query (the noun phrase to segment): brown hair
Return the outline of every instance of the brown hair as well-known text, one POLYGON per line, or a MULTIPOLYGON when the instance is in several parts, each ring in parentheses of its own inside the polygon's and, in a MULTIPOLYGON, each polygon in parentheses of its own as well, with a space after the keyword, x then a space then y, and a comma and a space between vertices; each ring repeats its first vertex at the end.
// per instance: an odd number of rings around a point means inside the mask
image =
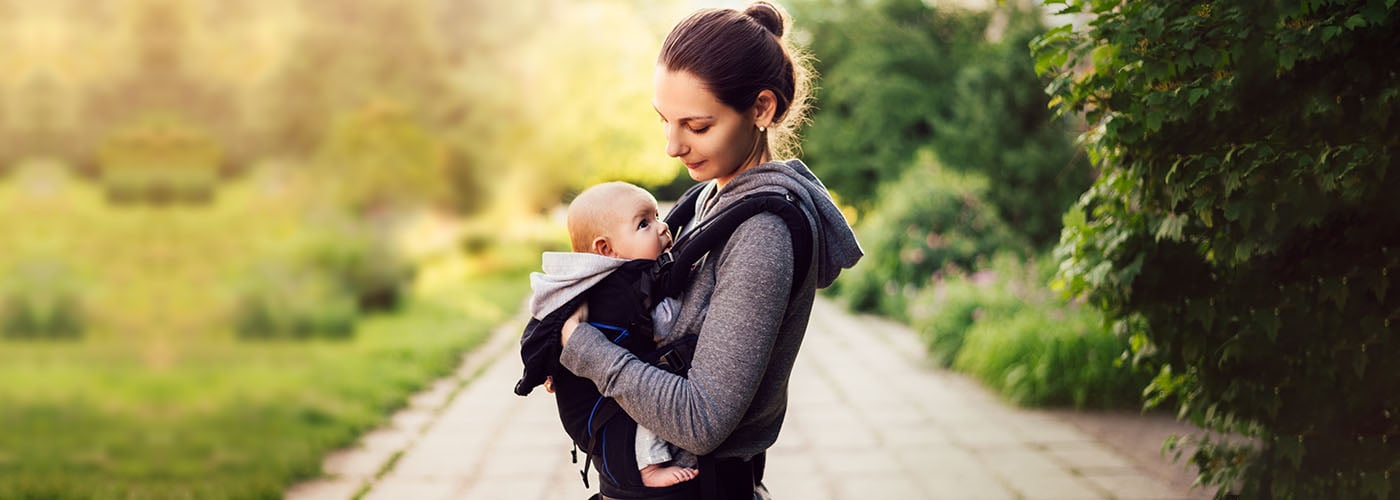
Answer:
POLYGON ((765 1, 755 1, 742 12, 732 9, 703 9, 694 13, 676 25, 665 40, 657 63, 672 71, 686 71, 698 77, 721 102, 740 112, 750 110, 762 90, 771 90, 776 98, 774 122, 767 135, 767 146, 776 159, 795 156, 799 149, 797 131, 807 120, 810 81, 813 74, 807 55, 783 38, 787 26, 787 16, 778 6, 765 1))

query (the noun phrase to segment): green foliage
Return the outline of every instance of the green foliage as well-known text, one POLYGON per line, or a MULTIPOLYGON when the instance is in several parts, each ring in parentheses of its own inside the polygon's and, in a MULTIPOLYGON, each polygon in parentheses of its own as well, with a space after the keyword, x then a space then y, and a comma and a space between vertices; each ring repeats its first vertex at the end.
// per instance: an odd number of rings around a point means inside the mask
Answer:
POLYGON ((1031 39, 1045 31, 1039 8, 1009 1, 994 12, 1000 28, 1000 39, 980 45, 952 83, 953 104, 947 114, 935 120, 936 137, 934 143, 940 157, 949 168, 982 173, 991 181, 985 197, 1014 231, 1023 235, 1038 247, 1047 248, 1057 240, 1060 230, 1060 216, 1092 182, 1091 170, 1085 158, 1076 152, 1068 119, 1054 117, 1046 105, 1045 81, 1036 75, 1033 61, 1026 48, 1031 39))
POLYGON ((962 348, 968 331, 981 322, 998 320, 1020 309, 1023 305, 1021 298, 1006 284, 1006 278, 999 276, 993 271, 980 271, 970 276, 952 274, 922 290, 910 306, 911 325, 926 339, 931 357, 938 366, 946 368, 951 367, 962 348))
POLYGON ((270 265, 251 274, 240 287, 240 298, 234 312, 234 327, 239 337, 247 339, 270 338, 295 339, 322 338, 344 338, 352 335, 359 310, 355 299, 326 273, 313 268, 288 268, 284 266, 270 265))
POLYGON ((1102 315, 1095 310, 1053 299, 1041 289, 1041 297, 1023 297, 1027 302, 1004 317, 976 322, 969 330, 954 363, 956 368, 974 375, 1016 404, 1036 406, 1071 404, 1076 407, 1119 407, 1140 404, 1142 389, 1149 378, 1133 371, 1132 366, 1117 362, 1128 348, 1127 340, 1114 335, 1104 328, 1102 315))
MULTIPOLYGON (((35 342, 0 334, 0 487, 0 498, 278 498, 291 483, 319 475, 326 453, 347 446, 405 404, 410 395, 459 366, 462 356, 518 309, 528 289, 524 266, 481 265, 451 245, 458 218, 438 213, 408 221, 436 221, 408 242, 406 222, 390 229, 347 217, 342 211, 316 212, 309 192, 324 179, 296 166, 270 162, 250 176, 234 179, 210 203, 179 207, 111 206, 99 188, 74 177, 66 165, 33 161, 14 170, 0 189, 0 297, 38 298, 37 290, 70 290, 82 303, 82 338, 59 342, 35 342), (353 335, 334 340, 244 341, 234 334, 230 318, 245 279, 278 279, 291 289, 277 299, 316 311, 328 302, 350 308, 363 288, 352 284, 369 268, 403 260, 388 249, 415 250, 412 275, 389 272, 400 291, 393 311, 353 317, 353 335), (311 273, 319 283, 297 282, 311 273)), ((510 257, 538 263, 539 249, 512 248, 510 257)))
MULTIPOLYGON (((382 101, 394 102, 407 121, 435 130, 452 125, 446 114, 464 114, 468 103, 453 87, 450 58, 456 53, 479 48, 486 30, 475 29, 486 20, 503 21, 498 12, 487 7, 434 11, 424 1, 346 0, 331 4, 317 3, 299 5, 291 13, 275 7, 254 7, 238 16, 272 21, 290 15, 303 20, 276 41, 270 56, 276 62, 265 75, 268 81, 249 99, 251 107, 259 111, 258 130, 265 136, 264 149, 302 155, 313 152, 338 126, 343 117, 382 101), (439 33, 435 20, 454 27, 450 33, 439 33), (480 16, 476 22, 467 21, 466 16, 480 16)), ((180 45, 181 52, 194 53, 190 45, 180 45)), ((241 41, 232 33, 222 39, 233 42, 241 41)))
POLYGON ((1050 88, 1063 113, 1084 113, 1092 127, 1083 140, 1103 175, 1069 215, 1057 254, 1063 259, 1061 284, 1106 310, 1131 336, 1139 355, 1154 355, 1169 368, 1152 383, 1155 392, 1180 398, 1180 412, 1205 428, 1252 437, 1259 445, 1248 450, 1208 443, 1193 458, 1207 484, 1250 498, 1386 498, 1399 489, 1400 465, 1390 441, 1400 435, 1400 342, 1392 324, 1400 319, 1394 275, 1400 271, 1400 179, 1396 169, 1400 132, 1396 126, 1400 78, 1393 64, 1400 14, 1391 0, 1175 3, 1060 0, 1068 11, 1092 10, 1097 16, 1081 31, 1065 25, 1034 42, 1039 67, 1055 76, 1050 88))
POLYGON ((898 178, 916 151, 942 133, 934 127, 939 118, 948 117, 954 104, 953 82, 957 73, 982 36, 987 22, 986 14, 933 7, 921 0, 879 0, 873 3, 853 0, 826 0, 794 4, 794 17, 811 37, 810 50, 816 58, 815 68, 822 77, 811 124, 805 132, 804 156, 831 189, 862 211, 875 204, 878 185, 898 178))
POLYGON ((479 346, 493 328, 515 311, 528 288, 518 269, 499 275, 458 276, 452 287, 408 298, 399 313, 373 317, 359 323, 354 338, 336 342, 255 343, 212 340, 158 370, 114 354, 121 346, 74 344, 59 352, 44 344, 5 344, 0 355, 0 428, 0 498, 280 498, 291 483, 320 475, 324 456, 380 425, 414 393, 458 367, 463 352, 479 346))
POLYGON ((362 313, 393 310, 399 305, 404 289, 413 276, 412 268, 364 223, 336 217, 318 222, 280 255, 272 255, 246 275, 234 313, 235 330, 241 338, 288 338, 345 337, 352 334, 356 319, 362 313))
POLYGON ((313 268, 321 270, 334 279, 335 286, 348 292, 360 310, 368 312, 394 310, 399 304, 405 289, 414 276, 414 268, 392 249, 387 242, 362 228, 341 226, 324 240, 319 240, 309 246, 303 258, 313 268))
POLYGON ((862 261, 836 284, 836 292, 848 298, 854 308, 867 311, 879 311, 894 318, 907 319, 908 299, 917 289, 926 286, 942 271, 949 267, 964 270, 976 269, 979 262, 998 250, 1017 247, 1021 244, 983 199, 987 189, 987 180, 975 174, 953 172, 941 166, 931 154, 925 153, 894 182, 882 188, 874 209, 857 227, 857 233, 866 254, 862 261))
POLYGON ((910 306, 910 322, 927 342, 931 359, 939 365, 972 374, 1014 403, 1030 406, 1067 405, 1102 408, 1140 406, 1142 389, 1152 380, 1147 370, 1127 363, 1128 339, 1105 330, 1100 313, 1063 299, 1045 285, 1054 272, 1052 260, 1045 257, 1027 260, 1013 253, 1001 253, 973 274, 949 273, 919 292, 910 306))
POLYGON ((110 201, 138 203, 206 202, 213 196, 220 178, 221 151, 214 139, 191 123, 173 116, 152 116, 117 130, 101 144, 97 155, 101 182, 110 201))
POLYGON ((70 269, 57 262, 31 259, 22 261, 0 277, 0 336, 21 339, 75 339, 81 337, 86 327, 86 314, 82 287, 70 269))
POLYGON ((440 140, 401 105, 393 101, 383 100, 370 103, 336 121, 321 146, 316 163, 338 201, 361 212, 408 203, 441 200, 447 196, 444 180, 449 151, 440 140))

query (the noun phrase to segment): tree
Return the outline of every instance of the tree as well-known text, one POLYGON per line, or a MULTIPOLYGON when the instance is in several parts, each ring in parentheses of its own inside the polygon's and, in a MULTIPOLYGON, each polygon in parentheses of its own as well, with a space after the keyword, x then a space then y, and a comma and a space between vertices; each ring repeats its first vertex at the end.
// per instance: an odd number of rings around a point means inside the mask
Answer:
POLYGON ((916 151, 936 138, 935 121, 948 115, 953 101, 952 83, 968 52, 981 41, 987 15, 950 9, 934 9, 921 0, 880 0, 872 4, 853 0, 829 0, 794 6, 795 17, 811 40, 810 47, 820 79, 812 122, 804 133, 804 156, 829 187, 858 208, 869 209, 880 183, 894 181, 911 162, 916 151))
POLYGON ((1399 72, 1394 55, 1400 43, 1400 13, 1393 0, 1300 0, 1269 2, 1123 2, 1111 0, 1059 0, 1067 12, 1091 11, 1096 16, 1084 28, 1056 28, 1034 43, 1039 67, 1055 77, 1050 89, 1063 114, 1084 113, 1092 128, 1083 138, 1102 175, 1068 216, 1059 249, 1062 285, 1106 309, 1131 336, 1138 356, 1157 356, 1166 366, 1149 388, 1157 398, 1176 397, 1182 413, 1206 428, 1250 437, 1244 445, 1207 440, 1193 458, 1205 482, 1249 498, 1385 498, 1396 493, 1400 463, 1391 440, 1400 434, 1400 339, 1395 336, 1400 309, 1394 284, 1400 267, 1400 178, 1397 174, 1399 72))
POLYGON ((1045 80, 1036 74, 1033 59, 1026 49, 1030 40, 1046 31, 1040 9, 1017 2, 1010 2, 995 10, 993 26, 999 26, 997 38, 979 47, 953 82, 953 103, 946 117, 940 117, 934 121, 938 134, 934 142, 940 157, 950 168, 981 173, 991 182, 985 196, 1008 226, 1040 248, 1047 248, 1059 239, 1062 214, 1092 182, 1092 172, 1085 158, 1075 150, 1070 118, 1056 118, 1046 105, 1045 80))

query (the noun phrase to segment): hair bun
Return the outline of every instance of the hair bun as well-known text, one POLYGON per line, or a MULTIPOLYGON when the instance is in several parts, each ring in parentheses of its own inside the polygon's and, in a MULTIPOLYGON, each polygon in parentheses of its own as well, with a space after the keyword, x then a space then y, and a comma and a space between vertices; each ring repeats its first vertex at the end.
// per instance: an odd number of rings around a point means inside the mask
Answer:
POLYGON ((744 10, 744 14, 753 19, 775 36, 781 37, 784 32, 784 16, 777 6, 765 1, 756 1, 744 10))

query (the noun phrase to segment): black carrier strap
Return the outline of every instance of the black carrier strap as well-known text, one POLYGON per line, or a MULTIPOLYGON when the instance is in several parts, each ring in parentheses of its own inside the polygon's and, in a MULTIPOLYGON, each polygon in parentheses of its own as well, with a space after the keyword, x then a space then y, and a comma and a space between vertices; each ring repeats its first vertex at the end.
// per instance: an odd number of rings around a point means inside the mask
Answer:
POLYGON ((768 212, 779 216, 789 229, 794 255, 794 273, 790 293, 794 293, 802 286, 811 263, 813 247, 813 235, 809 220, 792 194, 777 192, 762 192, 750 194, 706 218, 703 222, 687 227, 694 218, 696 203, 703 184, 693 187, 684 194, 666 218, 667 224, 678 232, 671 250, 658 259, 661 266, 658 288, 664 296, 678 297, 691 282, 691 274, 705 255, 716 249, 722 249, 739 225, 759 213, 768 212))

